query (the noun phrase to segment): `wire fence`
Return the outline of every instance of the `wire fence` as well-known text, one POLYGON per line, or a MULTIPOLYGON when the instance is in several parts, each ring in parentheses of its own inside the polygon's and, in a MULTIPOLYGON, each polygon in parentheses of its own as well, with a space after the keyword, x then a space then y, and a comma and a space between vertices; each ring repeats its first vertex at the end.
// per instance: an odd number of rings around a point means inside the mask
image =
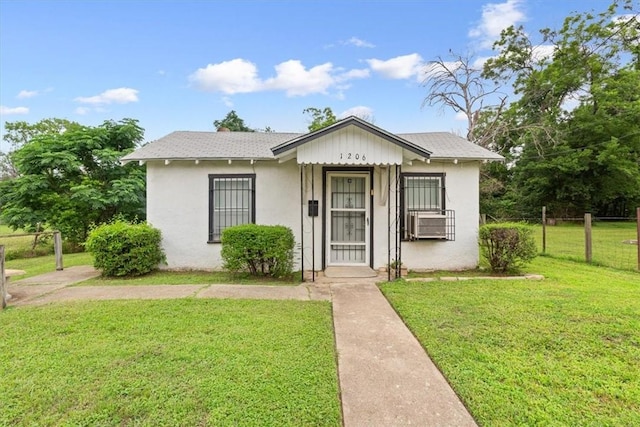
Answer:
MULTIPOLYGON (((501 219, 500 221, 508 221, 527 222, 532 226, 539 252, 556 257, 591 263, 624 270, 640 271, 640 248, 638 244, 639 225, 636 219, 604 217, 593 217, 590 222, 584 218, 545 218, 545 227, 541 218, 521 218, 501 219)), ((488 218, 488 223, 494 219, 488 218)))

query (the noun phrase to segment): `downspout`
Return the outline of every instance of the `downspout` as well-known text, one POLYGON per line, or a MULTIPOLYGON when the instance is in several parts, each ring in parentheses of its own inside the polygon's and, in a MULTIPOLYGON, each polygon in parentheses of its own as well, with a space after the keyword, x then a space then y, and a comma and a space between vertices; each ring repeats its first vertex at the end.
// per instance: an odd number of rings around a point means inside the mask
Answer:
POLYGON ((300 194, 301 208, 300 213, 301 225, 300 223, 301 229, 300 228, 301 235, 301 282, 304 282, 304 193, 303 188, 304 178, 303 179, 304 172, 304 163, 300 167, 300 194))
MULTIPOLYGON (((312 282, 315 282, 315 216, 312 216, 312 282)), ((316 200, 315 197, 315 181, 314 164, 312 164, 311 167, 312 181, 311 179, 312 200, 316 200)))
POLYGON ((391 281, 391 230, 390 217, 391 213, 390 206, 390 195, 391 191, 390 172, 390 164, 387 169, 387 219, 388 239, 387 237, 388 245, 388 254, 387 271, 388 281, 391 281))
MULTIPOLYGON (((400 195, 400 178, 401 166, 395 165, 395 169, 396 181, 395 185, 396 195, 396 204, 395 208, 396 216, 396 251, 398 263, 400 267, 402 264, 402 238, 400 226, 400 201, 399 203, 400 195)), ((401 272, 401 266, 400 269, 401 272)))

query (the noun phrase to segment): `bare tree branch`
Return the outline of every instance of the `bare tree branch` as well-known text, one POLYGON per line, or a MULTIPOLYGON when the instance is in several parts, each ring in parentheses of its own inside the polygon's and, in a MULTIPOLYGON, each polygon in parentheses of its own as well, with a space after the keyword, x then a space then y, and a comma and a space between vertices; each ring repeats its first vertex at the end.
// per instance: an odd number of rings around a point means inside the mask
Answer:
MULTIPOLYGON (((427 87, 428 94, 423 101, 422 107, 439 105, 442 109, 450 108, 457 113, 463 113, 467 120, 467 139, 484 147, 489 147, 492 139, 487 135, 480 133, 476 129, 481 112, 491 110, 495 116, 494 120, 497 124, 507 103, 507 96, 500 91, 501 87, 497 84, 483 77, 481 67, 475 66, 473 62, 473 56, 468 54, 464 56, 450 52, 451 60, 448 61, 440 57, 430 62, 425 71, 423 86, 427 87)), ((483 130, 492 130, 495 126, 483 126, 483 130)))

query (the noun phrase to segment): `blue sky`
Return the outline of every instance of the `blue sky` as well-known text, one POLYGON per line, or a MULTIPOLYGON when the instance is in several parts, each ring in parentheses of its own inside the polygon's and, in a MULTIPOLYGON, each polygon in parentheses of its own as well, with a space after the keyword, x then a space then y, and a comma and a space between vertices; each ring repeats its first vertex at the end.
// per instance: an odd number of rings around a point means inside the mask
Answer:
POLYGON ((108 119, 136 118, 145 129, 146 140, 156 139, 176 130, 214 130, 212 123, 234 108, 251 128, 270 127, 277 131, 305 132, 310 118, 301 111, 307 107, 330 107, 338 116, 358 111, 372 117, 375 124, 392 132, 455 131, 465 134, 465 124, 452 112, 420 107, 427 91, 422 85, 425 64, 439 55, 446 58, 449 48, 458 53, 472 52, 479 58, 491 56, 490 46, 502 29, 512 24, 523 24, 532 35, 544 27, 558 27, 571 11, 603 10, 608 4, 608 0, 542 0, 312 1, 22 1, 0 0, 0 109, 2 130, 6 121, 35 121, 50 117, 65 118, 94 126, 108 119))

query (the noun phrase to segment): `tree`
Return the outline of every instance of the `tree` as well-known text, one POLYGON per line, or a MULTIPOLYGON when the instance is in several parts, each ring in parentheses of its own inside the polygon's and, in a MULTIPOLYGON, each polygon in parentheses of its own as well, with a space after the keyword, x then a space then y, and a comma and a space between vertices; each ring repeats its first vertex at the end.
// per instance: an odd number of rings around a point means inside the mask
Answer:
POLYGON ((317 108, 313 107, 308 107, 303 110, 303 114, 310 114, 312 119, 308 127, 309 131, 312 132, 323 128, 331 125, 337 122, 337 119, 330 107, 326 107, 321 110, 317 108))
POLYGON ((628 216, 634 207, 640 204, 640 100, 640 70, 623 69, 614 75, 601 81, 601 85, 591 90, 590 100, 579 105, 561 125, 564 138, 559 144, 545 146, 542 150, 525 147, 514 174, 514 184, 521 195, 522 205, 532 210, 543 205, 558 215, 577 215, 587 211, 602 216, 628 216))
POLYGON ((213 124, 216 130, 225 129, 234 132, 254 132, 255 130, 246 126, 243 119, 238 116, 235 110, 231 110, 222 120, 214 120, 213 124))
MULTIPOLYGON (((439 105, 443 108, 451 108, 454 112, 464 114, 467 120, 467 139, 483 147, 502 152, 502 147, 497 144, 496 134, 500 134, 503 113, 507 103, 507 96, 501 92, 501 84, 482 77, 482 67, 474 65, 474 58, 471 54, 461 55, 449 51, 450 57, 449 62, 440 57, 430 62, 425 72, 426 76, 423 85, 427 87, 428 94, 423 101, 423 107, 439 105)), ((508 174, 504 165, 487 164, 481 166, 480 177, 480 202, 481 212, 498 216, 499 200, 504 194, 505 184, 508 174)))
POLYGON ((500 92, 500 85, 482 77, 482 68, 473 64, 473 56, 469 54, 465 56, 449 51, 452 61, 446 61, 440 57, 430 62, 425 72, 426 76, 423 85, 427 87, 428 93, 423 102, 423 107, 438 105, 450 108, 455 112, 464 114, 467 120, 467 139, 485 148, 490 147, 493 140, 493 131, 500 119, 508 97, 500 92), (483 126, 478 126, 482 112, 492 111, 491 115, 485 115, 483 126))
POLYGON ((534 43, 529 34, 523 27, 506 29, 495 46, 500 53, 485 64, 484 77, 512 84, 515 95, 520 96, 502 113, 501 130, 495 135, 499 142, 513 157, 513 178, 508 196, 521 210, 518 215, 537 215, 541 205, 548 205, 556 215, 579 215, 586 211, 602 215, 627 215, 630 205, 639 202, 640 174, 640 143, 638 139, 638 101, 640 97, 640 76, 637 69, 638 35, 638 15, 636 11, 624 19, 616 18, 621 11, 632 10, 632 2, 615 0, 607 10, 598 14, 586 13, 569 15, 559 30, 541 29, 542 44, 534 43))
POLYGON ((5 122, 5 133, 2 139, 9 144, 9 151, 6 153, 0 152, 0 179, 4 179, 16 177, 18 173, 11 159, 11 153, 23 146, 36 136, 49 133, 60 133, 75 123, 65 119, 51 118, 49 119, 44 119, 34 124, 31 124, 25 121, 9 122, 5 122))
POLYGON ((92 226, 104 223, 116 216, 126 219, 145 218, 145 172, 140 166, 133 164, 121 165, 119 159, 137 147, 143 139, 143 129, 139 127, 136 120, 125 119, 118 122, 108 121, 97 127, 90 127, 71 122, 66 123, 63 131, 55 130, 38 134, 12 153, 11 158, 17 172, 16 178, 0 182, 0 204, 2 208, 1 217, 3 222, 15 229, 20 228, 32 230, 41 224, 60 230, 67 239, 76 243, 83 242, 92 226))

